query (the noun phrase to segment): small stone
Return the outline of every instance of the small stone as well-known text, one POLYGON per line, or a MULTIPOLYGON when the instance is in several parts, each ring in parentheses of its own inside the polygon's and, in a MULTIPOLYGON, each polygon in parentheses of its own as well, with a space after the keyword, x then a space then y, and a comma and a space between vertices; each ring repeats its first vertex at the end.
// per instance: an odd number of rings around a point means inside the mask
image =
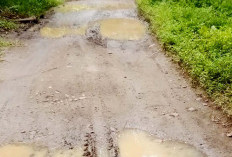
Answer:
POLYGON ((69 98, 69 95, 67 94, 64 95, 66 96, 64 97, 69 98))
POLYGON ((82 100, 87 98, 84 96, 80 97, 79 96, 79 100, 82 100))
POLYGON ((170 114, 169 115, 169 116, 176 117, 180 116, 179 115, 179 114, 175 112, 170 114))
POLYGON ((50 89, 52 89, 52 86, 47 87, 50 89))
POLYGON ((183 88, 187 88, 187 86, 185 85, 183 86, 181 87, 183 88))
POLYGON ((203 99, 199 97, 200 98, 196 98, 197 101, 201 101, 203 99))
POLYGON ((55 93, 57 94, 61 93, 60 92, 56 90, 55 93))
POLYGON ((148 47, 150 48, 154 46, 156 45, 154 44, 153 44, 148 47))
POLYGON ((232 137, 232 130, 231 132, 227 133, 227 137, 232 137))
POLYGON ((208 106, 208 104, 207 103, 203 103, 203 106, 208 106))
POLYGON ((193 112, 198 110, 192 107, 191 107, 187 109, 188 111, 193 112))

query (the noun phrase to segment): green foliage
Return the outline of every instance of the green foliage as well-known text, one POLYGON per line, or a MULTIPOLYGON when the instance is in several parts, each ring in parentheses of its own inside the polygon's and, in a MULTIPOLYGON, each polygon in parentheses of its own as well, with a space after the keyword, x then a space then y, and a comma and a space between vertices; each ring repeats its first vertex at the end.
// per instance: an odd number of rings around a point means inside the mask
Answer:
POLYGON ((2 19, 0 17, 0 31, 1 29, 5 30, 9 30, 16 29, 18 27, 16 23, 15 25, 15 23, 8 20, 2 19))
POLYGON ((232 34, 232 13, 232 1, 228 0, 137 0, 141 12, 151 24, 151 28, 154 33, 156 33, 161 42, 164 44, 165 48, 174 54, 179 57, 180 62, 185 66, 193 78, 198 81, 201 86, 206 89, 207 93, 230 115, 232 115, 232 34))
POLYGON ((10 11, 15 13, 21 16, 34 16, 32 15, 38 16, 42 14, 47 10, 52 7, 57 5, 63 2, 65 0, 1 0, 0 3, 0 9, 4 10, 5 8, 10 9, 10 11))

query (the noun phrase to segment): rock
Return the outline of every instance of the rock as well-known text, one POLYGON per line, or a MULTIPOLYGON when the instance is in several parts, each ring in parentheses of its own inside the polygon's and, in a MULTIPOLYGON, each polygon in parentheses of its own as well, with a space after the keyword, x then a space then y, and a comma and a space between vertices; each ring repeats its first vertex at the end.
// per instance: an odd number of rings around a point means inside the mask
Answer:
POLYGON ((203 103, 203 106, 208 106, 208 104, 207 103, 203 103))
POLYGON ((197 101, 201 101, 203 99, 199 97, 200 98, 196 98, 197 101))
POLYGON ((198 110, 192 107, 191 107, 187 109, 188 111, 193 112, 198 110))
POLYGON ((52 86, 47 87, 50 89, 52 89, 52 86))

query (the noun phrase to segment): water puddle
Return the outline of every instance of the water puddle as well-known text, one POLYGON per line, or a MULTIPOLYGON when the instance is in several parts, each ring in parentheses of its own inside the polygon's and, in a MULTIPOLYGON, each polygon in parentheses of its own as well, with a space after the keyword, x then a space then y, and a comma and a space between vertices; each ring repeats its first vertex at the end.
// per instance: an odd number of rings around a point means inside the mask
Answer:
POLYGON ((110 19, 107 19, 99 21, 100 25, 100 27, 101 35, 104 37, 117 40, 137 40, 141 39, 145 36, 146 30, 146 28, 140 21, 132 19, 114 18, 110 19))
POLYGON ((85 32, 87 28, 87 26, 82 26, 84 27, 76 28, 69 28, 65 27, 59 28, 45 27, 40 30, 40 32, 43 37, 52 38, 59 38, 64 36, 75 35, 85 35, 85 32))
POLYGON ((68 12, 78 12, 79 11, 91 9, 92 8, 86 5, 76 4, 65 4, 65 5, 55 8, 55 12, 67 13, 68 12))
POLYGON ((132 9, 136 7, 132 4, 126 3, 117 3, 115 4, 109 4, 101 5, 97 6, 97 9, 102 10, 112 10, 127 9, 132 9))
POLYGON ((63 150, 56 150, 52 152, 49 152, 48 149, 44 148, 35 147, 27 145, 21 144, 22 145, 17 144, 19 145, 8 145, 1 147, 0 148, 0 157, 82 157, 83 152, 81 149, 63 150))
POLYGON ((132 9, 136 7, 132 4, 124 3, 117 3, 115 4, 106 4, 96 5, 90 6, 92 5, 75 4, 66 4, 62 6, 55 8, 55 11, 58 12, 64 13, 73 12, 79 12, 79 11, 95 9, 98 10, 109 10, 126 9, 132 9))
POLYGON ((82 157, 83 155, 83 151, 79 149, 73 149, 71 150, 62 150, 55 152, 50 156, 52 157, 82 157))
POLYGON ((20 145, 7 145, 0 148, 0 157, 46 157, 47 153, 48 153, 46 149, 33 147, 34 146, 20 145))
POLYGON ((193 147, 187 144, 179 142, 171 141, 163 141, 157 138, 155 138, 145 132, 136 130, 127 130, 123 132, 122 132, 119 137, 119 144, 120 156, 123 157, 207 157, 193 147))

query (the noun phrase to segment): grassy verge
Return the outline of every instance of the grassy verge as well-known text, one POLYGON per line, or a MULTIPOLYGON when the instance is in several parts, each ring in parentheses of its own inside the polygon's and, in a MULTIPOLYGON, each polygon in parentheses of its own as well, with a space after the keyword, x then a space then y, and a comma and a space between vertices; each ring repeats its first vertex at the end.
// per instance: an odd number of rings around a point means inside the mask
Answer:
POLYGON ((228 115, 232 116, 232 34, 232 2, 229 0, 200 0, 143 0, 136 0, 138 4, 141 13, 150 23, 151 29, 157 36, 165 48, 174 55, 178 57, 178 62, 186 68, 189 73, 199 85, 205 89, 208 94, 215 102, 215 104, 219 105, 228 115))
POLYGON ((44 12, 50 8, 58 5, 63 2, 65 1, 63 0, 1 0, 0 2, 0 6, 1 10, 6 10, 9 12, 17 14, 17 16, 25 17, 30 16, 39 16, 44 13, 44 12))
POLYGON ((17 24, 10 19, 14 19, 19 18, 24 18, 32 16, 34 16, 38 17, 45 13, 49 8, 56 6, 64 2, 64 0, 1 0, 0 3, 0 31, 5 31, 15 29, 17 28, 17 24))
POLYGON ((5 32, 19 28, 19 24, 14 22, 13 19, 31 17, 29 16, 34 16, 39 17, 43 14, 50 8, 58 5, 64 2, 66 0, 0 0, 0 54, 1 56, 1 51, 3 48, 4 47, 11 46, 13 42, 9 42, 1 38, 1 34, 5 34, 5 32))

